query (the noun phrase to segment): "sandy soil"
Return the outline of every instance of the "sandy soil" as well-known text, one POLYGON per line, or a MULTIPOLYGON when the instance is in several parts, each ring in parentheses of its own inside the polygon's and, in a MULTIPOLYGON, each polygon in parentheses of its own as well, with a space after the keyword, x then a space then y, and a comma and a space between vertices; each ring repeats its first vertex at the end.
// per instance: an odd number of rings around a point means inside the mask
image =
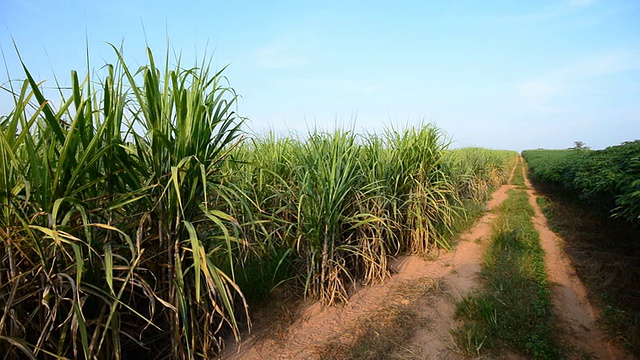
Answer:
MULTIPOLYGON (((422 307, 422 317, 429 325, 419 327, 415 334, 395 357, 417 359, 464 359, 456 349, 450 334, 459 325, 454 318, 455 303, 470 292, 477 285, 477 275, 482 265, 482 257, 490 236, 492 223, 497 216, 490 211, 506 199, 508 190, 514 186, 505 185, 492 194, 492 198, 487 204, 488 212, 466 233, 461 236, 454 251, 440 254, 435 260, 426 260, 416 257, 402 257, 391 263, 395 274, 384 284, 360 288, 348 304, 324 308, 318 303, 308 306, 288 329, 283 337, 249 336, 238 346, 229 347, 223 359, 318 359, 317 350, 321 345, 347 335, 358 319, 368 315, 381 307, 389 293, 402 282, 423 278, 440 279, 444 290, 431 297, 427 306, 422 307)), ((573 345, 577 359, 584 355, 599 359, 634 359, 629 355, 605 342, 603 333, 596 326, 597 313, 587 300, 585 289, 576 276, 571 264, 561 249, 561 240, 550 230, 537 204, 530 185, 527 181, 531 203, 535 210, 535 225, 541 236, 541 243, 547 254, 546 259, 550 280, 557 285, 553 286, 554 305, 563 327, 567 329, 564 340, 573 345)), ((504 354, 503 358, 519 358, 515 355, 504 354)), ((346 343, 352 339, 344 339, 346 343)))

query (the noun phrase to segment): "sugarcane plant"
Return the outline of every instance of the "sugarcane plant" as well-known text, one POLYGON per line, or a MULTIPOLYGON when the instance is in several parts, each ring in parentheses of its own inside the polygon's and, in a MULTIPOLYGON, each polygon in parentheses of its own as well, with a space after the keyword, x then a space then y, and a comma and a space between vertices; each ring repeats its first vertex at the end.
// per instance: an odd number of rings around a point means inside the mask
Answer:
POLYGON ((120 358, 137 354, 167 354, 175 358, 193 358, 216 354, 227 334, 239 335, 238 313, 247 309, 241 292, 233 280, 233 273, 221 270, 225 262, 234 262, 234 254, 244 251, 233 216, 223 212, 234 193, 223 185, 221 170, 230 150, 241 141, 242 118, 236 112, 236 95, 220 71, 212 72, 206 58, 191 68, 182 68, 179 57, 171 68, 168 50, 163 69, 158 68, 150 49, 147 64, 135 70, 128 68, 121 50, 113 46, 117 61, 104 67, 103 77, 96 82, 88 70, 84 78, 72 71, 69 91, 58 85, 60 104, 56 107, 22 61, 26 80, 3 85, 13 98, 13 111, 0 119, 0 234, 3 240, 0 249, 0 352, 11 358, 120 358))

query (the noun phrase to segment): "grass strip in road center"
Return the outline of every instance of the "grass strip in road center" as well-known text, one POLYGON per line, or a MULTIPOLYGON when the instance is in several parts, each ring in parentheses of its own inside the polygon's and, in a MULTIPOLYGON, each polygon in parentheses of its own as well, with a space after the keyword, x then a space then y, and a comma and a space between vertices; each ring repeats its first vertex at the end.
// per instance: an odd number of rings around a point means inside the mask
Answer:
POLYGON ((556 339, 557 328, 553 312, 550 291, 540 239, 532 220, 533 210, 528 201, 528 194, 523 190, 510 190, 508 199, 498 208, 499 216, 494 225, 491 242, 485 256, 485 262, 481 275, 483 282, 481 289, 464 298, 457 306, 457 316, 464 321, 463 325, 453 332, 459 348, 464 352, 471 355, 495 353, 506 347, 518 353, 540 359, 561 358, 561 348, 556 339))

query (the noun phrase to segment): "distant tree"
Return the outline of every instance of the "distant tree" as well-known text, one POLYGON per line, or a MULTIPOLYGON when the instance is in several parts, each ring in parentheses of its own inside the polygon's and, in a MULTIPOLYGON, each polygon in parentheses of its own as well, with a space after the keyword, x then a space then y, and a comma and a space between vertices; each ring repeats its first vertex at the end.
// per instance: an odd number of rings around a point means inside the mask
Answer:
POLYGON ((574 142, 575 146, 571 149, 584 150, 589 150, 590 148, 589 146, 585 146, 587 145, 582 141, 576 141, 574 142))

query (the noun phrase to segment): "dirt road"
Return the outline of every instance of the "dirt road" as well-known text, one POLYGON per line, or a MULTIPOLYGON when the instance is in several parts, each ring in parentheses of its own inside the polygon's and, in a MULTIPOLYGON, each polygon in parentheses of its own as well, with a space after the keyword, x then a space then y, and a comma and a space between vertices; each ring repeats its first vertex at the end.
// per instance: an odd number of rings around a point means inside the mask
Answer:
MULTIPOLYGON (((259 329, 253 336, 246 338, 239 347, 229 347, 224 359, 310 359, 319 358, 318 351, 325 343, 338 341, 349 344, 355 341, 352 329, 359 320, 383 309, 389 298, 401 284, 419 279, 437 279, 440 290, 426 298, 415 302, 418 312, 417 320, 423 325, 417 327, 413 335, 394 351, 392 358, 431 359, 464 359, 450 334, 459 325, 455 319, 455 303, 478 285, 478 273, 482 267, 483 255, 491 235, 491 227, 497 215, 493 211, 507 198, 507 192, 514 185, 504 185, 494 192, 487 205, 487 213, 466 233, 460 236, 454 251, 440 254, 437 258, 429 260, 411 256, 399 258, 392 264, 395 274, 384 284, 361 288, 352 298, 349 304, 324 308, 317 303, 304 308, 282 336, 266 336, 259 329)), ((630 355, 608 343, 603 332, 596 326, 597 312, 588 302, 585 289, 562 250, 561 239, 550 230, 536 202, 534 192, 527 180, 528 193, 535 212, 534 222, 546 254, 547 271, 553 286, 554 307, 564 332, 562 342, 570 344, 571 350, 569 357, 581 358, 587 356, 598 359, 634 359, 630 355)), ((502 356, 509 359, 521 357, 507 352, 502 356)))

